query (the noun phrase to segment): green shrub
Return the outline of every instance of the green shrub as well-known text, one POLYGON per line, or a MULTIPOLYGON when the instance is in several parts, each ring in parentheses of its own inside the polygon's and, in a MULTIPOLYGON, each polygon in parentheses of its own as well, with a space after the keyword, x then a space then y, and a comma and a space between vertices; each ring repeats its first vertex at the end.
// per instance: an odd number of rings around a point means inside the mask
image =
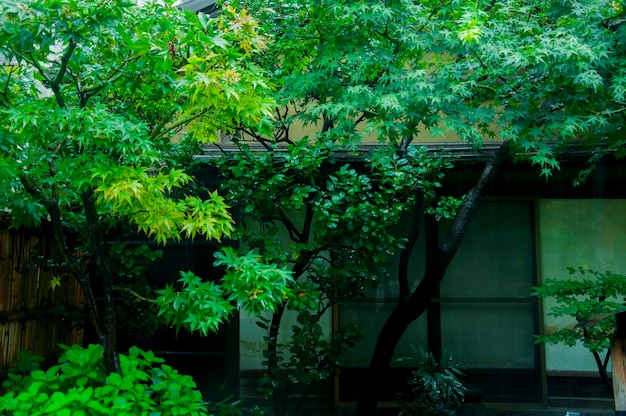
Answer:
POLYGON ((128 355, 120 355, 122 374, 114 373, 107 375, 104 370, 103 357, 103 347, 99 345, 90 345, 86 348, 75 345, 71 347, 61 346, 65 350, 59 359, 58 363, 45 371, 38 368, 23 374, 18 371, 10 372, 8 380, 4 382, 3 386, 7 393, 0 397, 0 414, 19 416, 53 415, 64 416, 113 415, 117 416, 208 415, 200 393, 191 377, 181 374, 150 352, 143 351, 135 347, 131 348, 128 355))
POLYGON ((467 389, 460 378, 463 374, 458 365, 452 363, 452 356, 444 354, 440 362, 436 360, 431 352, 413 348, 417 356, 402 360, 408 362, 417 369, 413 371, 409 383, 411 390, 410 399, 400 403, 402 410, 399 416, 449 416, 457 414, 461 408, 467 389))
POLYGON ((569 266, 568 271, 572 277, 567 279, 547 279, 542 286, 533 287, 532 295, 544 299, 553 299, 555 303, 547 314, 559 319, 568 318, 578 323, 551 330, 543 334, 536 336, 536 343, 558 344, 562 343, 572 347, 580 343, 590 351, 594 358, 600 376, 609 393, 613 391, 612 383, 607 372, 611 353, 610 340, 615 337, 616 325, 616 313, 626 312, 626 276, 608 271, 603 273, 581 267, 575 268, 569 266))

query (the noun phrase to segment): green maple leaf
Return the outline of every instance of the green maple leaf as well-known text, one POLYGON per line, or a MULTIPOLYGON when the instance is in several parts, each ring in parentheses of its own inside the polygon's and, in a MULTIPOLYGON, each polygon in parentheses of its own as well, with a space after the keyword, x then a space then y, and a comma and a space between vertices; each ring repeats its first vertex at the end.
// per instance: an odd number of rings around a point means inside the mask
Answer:
POLYGON ((53 290, 53 292, 56 288, 61 286, 61 282, 62 276, 53 276, 50 281, 49 284, 49 288, 53 290))

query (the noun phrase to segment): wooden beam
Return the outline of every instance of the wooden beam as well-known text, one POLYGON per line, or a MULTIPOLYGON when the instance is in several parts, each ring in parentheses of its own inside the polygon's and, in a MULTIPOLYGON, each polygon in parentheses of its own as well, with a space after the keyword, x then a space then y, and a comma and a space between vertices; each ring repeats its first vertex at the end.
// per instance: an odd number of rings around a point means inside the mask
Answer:
POLYGON ((616 315, 616 336, 612 341, 611 346, 612 368, 612 376, 613 390, 615 405, 615 416, 626 416, 626 312, 621 312, 616 315))

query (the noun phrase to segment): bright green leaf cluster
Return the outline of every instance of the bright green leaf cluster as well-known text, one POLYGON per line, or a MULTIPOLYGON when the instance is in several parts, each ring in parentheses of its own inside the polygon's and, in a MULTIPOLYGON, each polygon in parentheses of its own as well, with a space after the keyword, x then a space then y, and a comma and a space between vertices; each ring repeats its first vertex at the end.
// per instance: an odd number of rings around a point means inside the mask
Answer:
MULTIPOLYGON (((440 2, 403 0, 385 3, 336 1, 331 4, 310 0, 230 1, 248 6, 273 33, 274 42, 260 61, 276 75, 281 103, 290 108, 283 120, 287 127, 296 119, 308 124, 323 126, 325 136, 346 143, 368 136, 395 143, 406 139, 427 138, 425 134, 455 136, 479 149, 486 140, 511 140, 517 157, 539 165, 544 175, 559 167, 558 155, 567 149, 579 147, 592 153, 624 155, 624 139, 618 132, 624 127, 624 61, 624 9, 607 0, 529 3, 521 0, 461 2, 440 2)), ((276 139, 284 137, 284 129, 277 129, 276 139)))
POLYGON ((92 177, 92 185, 97 185, 95 192, 102 212, 110 211, 127 218, 137 225, 138 229, 164 244, 170 239, 179 240, 182 236, 193 239, 198 234, 217 240, 224 236, 229 236, 232 230, 231 219, 228 207, 216 192, 209 193, 207 199, 203 200, 197 197, 189 196, 179 199, 172 197, 172 192, 191 182, 191 177, 178 169, 173 169, 166 173, 162 172, 154 175, 148 169, 125 166, 94 170, 92 177))
POLYGON ((571 275, 577 273, 585 277, 574 279, 548 280, 542 286, 533 288, 533 295, 542 298, 553 298, 557 304, 550 310, 549 315, 556 317, 573 317, 578 322, 597 316, 609 316, 605 319, 599 320, 596 324, 584 329, 564 328, 557 329, 555 332, 542 335, 537 338, 537 342, 554 344, 562 342, 570 346, 580 342, 591 351, 600 352, 610 347, 610 342, 615 332, 615 317, 610 315, 619 312, 626 311, 626 276, 607 271, 603 273, 582 268, 576 269, 569 269, 571 275))
POLYGON ((184 327, 192 331, 198 331, 205 335, 211 332, 217 332, 219 325, 225 321, 236 307, 258 316, 264 311, 274 311, 288 297, 293 280, 290 272, 279 268, 271 264, 264 264, 256 254, 239 255, 232 249, 227 247, 215 254, 216 260, 215 265, 225 267, 226 272, 220 284, 203 280, 191 272, 181 272, 180 289, 176 290, 172 285, 168 285, 165 289, 158 291, 159 296, 157 300, 160 315, 171 325, 178 329, 184 327))
POLYGON ((293 284, 292 272, 278 267, 274 264, 266 264, 261 257, 251 252, 244 255, 239 255, 230 248, 226 248, 215 254, 216 259, 215 266, 225 266, 226 272, 222 280, 222 284, 229 294, 228 299, 235 302, 239 308, 257 316, 266 311, 275 311, 287 298, 291 292, 290 288, 293 284))
POLYGON ((250 59, 266 47, 267 39, 260 34, 255 20, 248 14, 227 7, 218 18, 209 19, 153 2, 140 6, 130 2, 106 2, 83 0, 30 0, 22 3, 4 2, 0 9, 0 55, 8 64, 0 74, 0 206, 14 212, 16 224, 38 224, 57 207, 64 216, 80 218, 80 207, 85 197, 95 192, 100 202, 98 214, 129 221, 161 242, 199 234, 218 239, 230 231, 230 217, 222 200, 216 194, 204 199, 174 197, 172 190, 190 182, 191 178, 178 169, 171 169, 170 147, 189 136, 196 142, 215 137, 218 130, 227 131, 237 125, 254 126, 268 119, 273 103, 262 71, 250 59))
POLYGON ((0 398, 0 414, 19 416, 32 416, 53 414, 62 416, 121 415, 129 416, 166 414, 171 415, 207 415, 201 395, 191 377, 182 375, 149 352, 132 347, 127 355, 120 356, 122 375, 115 373, 106 375, 103 363, 103 346, 90 345, 86 348, 75 345, 71 347, 63 346, 64 352, 59 359, 59 363, 44 371, 36 368, 25 375, 9 372, 9 379, 3 386, 10 391, 0 398))
POLYGON ((157 291, 158 297, 156 301, 159 307, 159 313, 169 325, 174 326, 178 331, 182 326, 192 331, 198 331, 206 336, 211 332, 217 332, 220 325, 228 318, 234 307, 227 299, 221 286, 213 282, 203 280, 191 272, 181 272, 180 290, 176 290, 173 285, 167 285, 165 289, 157 291))
MULTIPOLYGON (((108 371, 116 371, 114 332, 115 295, 112 284, 126 273, 109 256, 129 253, 108 251, 105 241, 118 241, 122 235, 142 233, 164 244, 169 240, 201 236, 218 240, 231 234, 232 220, 226 204, 217 192, 200 194, 194 185, 189 166, 179 163, 189 161, 200 143, 216 139, 218 133, 244 126, 255 131, 267 124, 275 104, 265 72, 252 59, 263 53, 268 41, 248 12, 226 7, 215 19, 181 10, 159 1, 28 0, 0 2, 0 210, 10 212, 15 227, 50 222, 58 255, 81 285, 97 336, 113 348, 106 350, 108 371), (104 307, 96 301, 91 285, 94 280, 103 282, 104 307)), ((219 288, 209 288, 187 275, 187 285, 197 284, 209 294, 186 305, 177 304, 177 312, 195 308, 212 308, 210 316, 229 314, 229 301, 218 302, 219 288)), ((130 400, 120 393, 112 399, 120 414, 134 414, 130 400)), ((219 319, 190 323, 203 332, 215 329, 219 319)))

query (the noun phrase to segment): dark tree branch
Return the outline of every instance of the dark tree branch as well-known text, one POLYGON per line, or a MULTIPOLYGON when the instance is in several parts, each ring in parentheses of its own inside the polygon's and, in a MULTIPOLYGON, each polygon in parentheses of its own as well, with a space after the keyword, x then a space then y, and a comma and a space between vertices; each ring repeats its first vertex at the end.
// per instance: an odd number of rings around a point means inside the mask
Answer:
MULTIPOLYGON (((272 141, 253 131, 247 128, 243 127, 239 127, 235 130, 243 134, 245 134, 251 136, 255 141, 263 146, 268 152, 273 150, 269 143, 272 143, 272 141)), ((235 141, 235 139, 232 140, 235 141)))
POLYGON ((592 354, 596 363, 601 379, 604 385, 608 388, 609 392, 613 392, 613 386, 611 380, 608 376, 606 369, 607 369, 608 359, 610 356, 610 348, 605 357, 604 362, 597 351, 592 351, 592 354))
POLYGON ((104 332, 101 325, 99 311, 91 286, 89 277, 85 269, 84 265, 79 262, 68 245, 63 226, 61 214, 58 205, 58 201, 54 198, 47 198, 33 182, 25 176, 21 175, 20 180, 26 191, 32 196, 43 204, 50 218, 55 244, 63 261, 69 266, 72 273, 79 283, 84 295, 89 317, 98 338, 103 341, 104 336, 104 332))
POLYGON ((282 210, 279 215, 278 220, 284 224, 288 231, 292 240, 303 243, 307 241, 304 240, 304 235, 286 215, 282 210))
MULTIPOLYGON (((272 317, 268 333, 267 365, 268 375, 273 379, 280 379, 280 369, 278 357, 278 336, 280 323, 286 307, 286 302, 283 302, 272 315, 272 317)), ((273 394, 274 406, 276 413, 280 415, 284 414, 285 400, 288 394, 286 387, 280 386, 280 382, 273 394)))
POLYGON ((388 370, 397 344, 409 325, 423 313, 437 290, 453 257, 461 243, 465 233, 475 212, 501 176, 510 159, 510 143, 506 140, 499 148, 486 164, 479 179, 466 196, 457 213, 451 227, 438 248, 428 261, 426 271, 421 281, 410 297, 401 299, 381 328, 370 363, 367 376, 362 384, 356 412, 356 416, 375 416, 379 392, 386 379, 388 370))
POLYGON ((281 114, 280 108, 276 107, 275 111, 277 115, 277 119, 280 123, 279 127, 277 128, 277 132, 274 136, 275 141, 279 142, 283 141, 289 144, 293 144, 289 136, 289 128, 285 121, 287 117, 289 109, 286 105, 284 110, 281 114))
POLYGON ((405 246, 402 250, 400 256, 398 268, 399 300, 403 299, 408 296, 410 292, 409 281, 409 275, 408 271, 410 258, 420 234, 420 227, 423 216, 423 208, 424 196, 422 191, 418 191, 418 194, 413 205, 412 224, 407 237, 408 240, 405 246))
POLYGON ((5 108, 9 108, 10 102, 8 93, 9 89, 10 83, 11 78, 14 72, 18 70, 16 66, 10 66, 8 69, 6 81, 2 91, 0 93, 2 97, 2 104, 5 108))
POLYGON ((71 57, 73 53, 77 46, 77 44, 72 38, 69 42, 68 47, 65 52, 61 60, 59 71, 56 76, 52 83, 51 87, 54 89, 54 87, 59 87, 62 82, 67 70, 68 64, 71 57))
POLYGON ((149 303, 153 303, 156 301, 153 299, 147 298, 141 295, 135 291, 127 287, 118 286, 114 286, 112 290, 123 293, 127 293, 134 297, 137 301, 140 301, 149 303))
POLYGON ((310 203, 305 203, 305 217, 303 226, 302 231, 302 237, 303 242, 308 242, 310 235, 314 213, 312 207, 310 203))
POLYGON ((44 69, 33 54, 29 53, 28 55, 30 62, 37 70, 37 71, 42 77, 46 86, 50 88, 53 92, 57 105, 61 108, 65 108, 65 101, 60 89, 60 86, 64 76, 67 71, 67 65, 77 45, 75 41, 71 40, 61 60, 59 71, 54 79, 49 78, 44 69))
POLYGON ((609 348, 606 353, 604 358, 603 365, 604 368, 607 368, 609 361, 611 357, 611 349, 609 348))
POLYGON ((111 72, 99 85, 95 85, 89 88, 85 89, 80 92, 81 96, 85 96, 84 97, 86 101, 104 89, 107 85, 120 79, 123 75, 121 73, 128 63, 137 61, 140 57, 136 56, 126 60, 119 66, 111 71, 111 72))
POLYGON ((477 182, 467 194, 461 204, 450 229, 444 238, 439 249, 441 263, 446 269, 455 253, 461 243, 468 225, 476 211, 485 198, 491 191, 501 176, 505 168, 509 163, 511 158, 510 149, 511 145, 509 141, 504 141, 487 163, 477 182))
POLYGON ((95 263, 102 281, 104 300, 104 318, 105 336, 103 340, 105 368, 108 373, 116 372, 121 374, 121 369, 117 347, 117 331, 113 291, 113 275, 110 269, 103 247, 103 240, 102 231, 99 225, 99 218, 92 192, 86 191, 81 194, 87 226, 87 239, 94 257, 95 263))
POLYGON ((44 70, 39 63, 31 51, 29 54, 28 52, 28 58, 30 58, 30 63, 34 66, 37 71, 42 77, 46 85, 49 86, 52 84, 52 80, 48 77, 44 70))
POLYGON ((366 113, 362 113, 355 121, 354 124, 355 129, 356 127, 356 126, 367 119, 366 113))
POLYGON ((333 119, 325 115, 323 117, 323 125, 321 131, 321 133, 324 133, 328 131, 333 128, 334 124, 333 119))
POLYGON ((412 135, 408 135, 403 137, 398 147, 398 152, 400 156, 400 157, 405 158, 407 157, 408 148, 412 141, 413 141, 413 137, 412 135))

